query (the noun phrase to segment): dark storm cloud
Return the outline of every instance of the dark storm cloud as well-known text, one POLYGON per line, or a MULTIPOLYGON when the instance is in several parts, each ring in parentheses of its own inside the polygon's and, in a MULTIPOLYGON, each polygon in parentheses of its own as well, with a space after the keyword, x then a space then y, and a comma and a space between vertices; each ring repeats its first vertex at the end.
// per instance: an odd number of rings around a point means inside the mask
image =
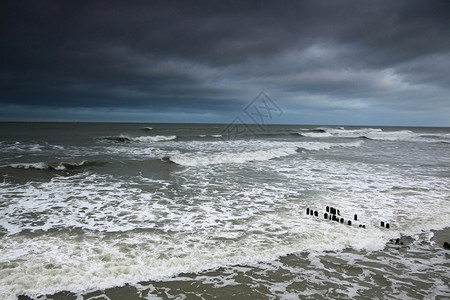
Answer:
MULTIPOLYGON (((0 85, 0 102, 6 109, 64 108, 67 113, 71 108, 90 109, 146 110, 151 113, 172 113, 174 122, 177 113, 198 115, 203 113, 230 117, 237 113, 263 89, 293 114, 286 121, 295 122, 295 113, 305 111, 348 112, 340 122, 350 123, 352 114, 370 111, 394 115, 408 111, 427 111, 447 125, 444 114, 449 113, 450 71, 450 6, 448 1, 162 1, 3 1, 1 5, 0 28, 1 54, 0 85)), ((416 123, 413 113, 405 122, 416 123)))

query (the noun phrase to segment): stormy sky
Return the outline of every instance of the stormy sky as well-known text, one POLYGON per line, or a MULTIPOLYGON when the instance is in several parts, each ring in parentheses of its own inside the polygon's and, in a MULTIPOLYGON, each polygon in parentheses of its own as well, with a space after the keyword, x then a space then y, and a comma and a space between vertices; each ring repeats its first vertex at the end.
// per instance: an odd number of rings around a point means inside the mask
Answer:
POLYGON ((0 121, 109 121, 226 123, 245 115, 244 110, 263 91, 280 110, 271 122, 302 124, 450 126, 450 1, 340 1, 79 1, 7 1, 0 2, 0 121))

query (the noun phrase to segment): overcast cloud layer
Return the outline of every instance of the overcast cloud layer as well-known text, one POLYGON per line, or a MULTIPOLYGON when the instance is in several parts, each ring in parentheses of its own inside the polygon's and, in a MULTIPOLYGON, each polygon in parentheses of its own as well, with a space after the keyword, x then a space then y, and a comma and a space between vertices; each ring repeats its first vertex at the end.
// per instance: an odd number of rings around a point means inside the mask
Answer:
POLYGON ((409 125, 450 126, 450 1, 334 1, 55 1, 2 1, 0 14, 0 120, 192 122, 228 122, 243 114, 243 109, 263 90, 284 113, 272 122, 307 124, 409 125))

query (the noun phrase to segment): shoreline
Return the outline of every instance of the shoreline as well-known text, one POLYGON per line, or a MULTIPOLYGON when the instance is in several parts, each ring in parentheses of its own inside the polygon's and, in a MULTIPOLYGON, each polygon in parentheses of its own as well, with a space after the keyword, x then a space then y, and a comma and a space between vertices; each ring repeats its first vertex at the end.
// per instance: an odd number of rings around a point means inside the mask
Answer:
MULTIPOLYGON (((152 280, 118 286, 105 289, 104 290, 88 291, 79 294, 69 291, 61 291, 54 294, 44 295, 48 299, 78 299, 79 296, 86 297, 101 297, 105 295, 113 299, 118 299, 122 297, 130 297, 134 299, 142 299, 137 295, 143 293, 156 298, 161 297, 161 292, 166 289, 174 289, 181 293, 185 289, 191 290, 183 280, 189 278, 197 284, 204 285, 208 288, 209 292, 213 294, 222 290, 232 290, 233 286, 212 287, 203 282, 196 281, 197 278, 211 275, 220 277, 227 267, 221 267, 213 270, 206 270, 199 273, 185 274, 179 274, 164 280, 152 280), (154 290, 144 288, 145 292, 137 290, 138 286, 145 287, 153 286, 154 290), (176 288, 177 284, 181 284, 181 291, 176 288)), ((450 241, 450 227, 446 227, 438 230, 429 230, 433 234, 428 243, 433 253, 439 252, 439 250, 450 251, 444 248, 443 244, 450 241)), ((376 257, 381 254, 396 248, 398 249, 398 244, 393 240, 387 242, 384 249, 373 252, 362 253, 365 251, 358 251, 350 248, 342 251, 333 253, 331 256, 338 260, 340 255, 346 255, 350 253, 376 257)), ((276 261, 271 263, 281 262, 285 263, 291 261, 308 259, 312 252, 301 252, 281 256, 276 261)), ((401 235, 400 240, 402 249, 409 249, 414 240, 409 235, 401 235)), ((242 267, 255 268, 252 263, 249 265, 240 265, 228 267, 231 269, 242 267)), ((35 298, 21 294, 17 299, 24 300, 35 299, 35 298)), ((314 257, 328 257, 330 253, 325 252, 321 254, 313 254, 314 257)), ((247 290, 251 286, 245 286, 247 290)))

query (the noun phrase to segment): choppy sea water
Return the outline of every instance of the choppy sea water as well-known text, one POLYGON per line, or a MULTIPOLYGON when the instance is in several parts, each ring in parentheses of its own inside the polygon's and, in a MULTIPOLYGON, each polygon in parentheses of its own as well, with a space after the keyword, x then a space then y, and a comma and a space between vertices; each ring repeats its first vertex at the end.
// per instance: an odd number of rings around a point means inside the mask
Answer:
POLYGON ((442 243, 450 238, 445 228, 450 227, 450 128, 343 127, 323 126, 245 126, 239 135, 230 138, 224 125, 167 124, 1 123, 0 132, 0 299, 15 299, 21 295, 41 299, 209 299, 213 298, 314 299, 360 298, 445 299, 450 297, 450 251, 442 248, 442 243), (338 221, 324 219, 327 207, 339 209, 338 221), (318 214, 306 214, 307 209, 318 214))

